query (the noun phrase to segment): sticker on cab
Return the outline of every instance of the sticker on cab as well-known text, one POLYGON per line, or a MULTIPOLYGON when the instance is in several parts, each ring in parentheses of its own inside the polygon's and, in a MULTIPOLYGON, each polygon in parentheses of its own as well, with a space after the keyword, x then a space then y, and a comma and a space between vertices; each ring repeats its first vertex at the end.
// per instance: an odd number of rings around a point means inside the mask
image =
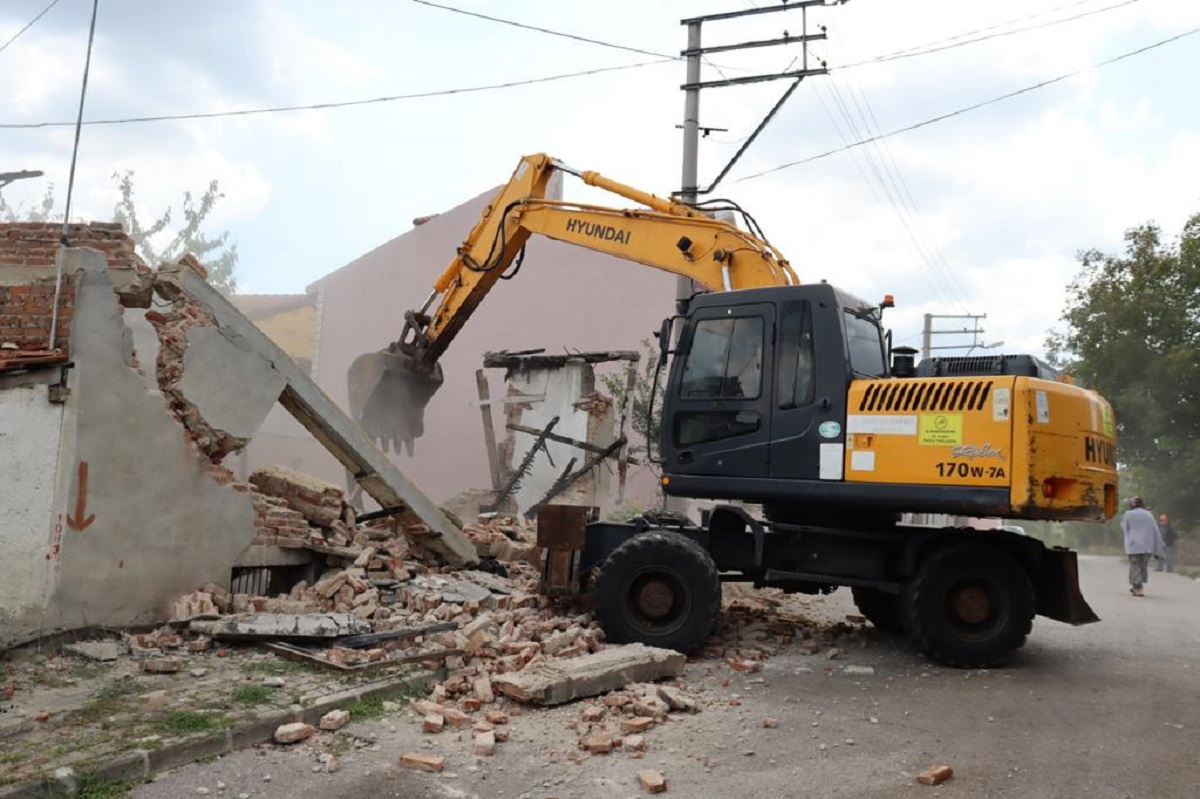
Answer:
POLYGON ((920 414, 919 423, 918 440, 920 445, 957 445, 962 444, 963 432, 963 414, 958 413, 920 414))
POLYGON ((837 438, 841 433, 841 425, 835 421, 826 421, 819 424, 818 431, 821 438, 830 439, 837 438))
POLYGON ((993 421, 998 422, 1008 421, 1010 416, 1011 396, 1011 390, 1008 388, 996 388, 992 394, 992 399, 993 421))
POLYGON ((1036 418, 1038 423, 1047 424, 1050 420, 1050 412, 1047 392, 1043 390, 1036 390, 1036 418))

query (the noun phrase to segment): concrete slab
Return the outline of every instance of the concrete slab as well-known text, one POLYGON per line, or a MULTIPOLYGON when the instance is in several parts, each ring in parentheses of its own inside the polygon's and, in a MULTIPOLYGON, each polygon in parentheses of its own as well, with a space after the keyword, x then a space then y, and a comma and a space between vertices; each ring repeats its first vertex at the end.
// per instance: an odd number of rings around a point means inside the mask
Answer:
POLYGON ((216 328, 193 326, 187 330, 187 345, 183 362, 183 374, 178 389, 197 409, 210 426, 237 438, 250 438, 256 433, 278 398, 286 382, 282 375, 260 354, 235 345, 216 328))
POLYGON ((501 693, 519 701, 544 705, 555 705, 616 690, 634 682, 648 682, 677 676, 682 670, 686 659, 684 655, 674 651, 637 644, 606 648, 594 654, 559 660, 548 660, 519 672, 500 675, 493 679, 493 687, 501 693))
POLYGON ((62 648, 64 652, 80 656, 93 661, 106 662, 116 661, 122 653, 123 649, 117 642, 107 641, 100 642, 89 641, 66 645, 62 648))
POLYGON ((370 633, 372 629, 369 623, 350 614, 255 614, 223 620, 211 629, 214 637, 227 640, 256 639, 320 640, 370 633))
POLYGON ((226 338, 263 356, 285 378, 286 384, 279 401, 355 478, 364 491, 383 507, 406 507, 400 519, 416 528, 408 531, 410 539, 456 566, 469 566, 479 562, 474 545, 442 512, 435 503, 406 478, 353 421, 289 357, 201 276, 184 264, 163 264, 158 273, 157 284, 166 296, 181 290, 213 312, 226 338))

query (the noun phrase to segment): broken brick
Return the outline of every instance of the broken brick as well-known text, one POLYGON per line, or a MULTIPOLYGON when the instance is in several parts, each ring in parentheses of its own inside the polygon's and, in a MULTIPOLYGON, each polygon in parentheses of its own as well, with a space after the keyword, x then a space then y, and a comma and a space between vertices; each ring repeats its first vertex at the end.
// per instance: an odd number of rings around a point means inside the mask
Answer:
POLYGON ((611 752, 613 748, 613 736, 608 731, 602 731, 591 735, 585 736, 579 740, 579 748, 594 754, 606 754, 611 752))
POLYGON ((947 765, 936 765, 917 775, 916 780, 919 784, 931 786, 941 784, 953 776, 953 769, 947 765))
POLYGON ((319 729, 326 731, 336 731, 350 721, 350 711, 342 710, 333 710, 322 716, 319 722, 319 729))
POLYGON ((491 730, 475 734, 473 742, 473 751, 476 756, 491 756, 495 753, 496 739, 493 731, 489 731, 491 730))
POLYGON ((650 793, 661 793, 666 791, 667 787, 667 782, 663 775, 659 771, 651 769, 637 771, 637 778, 643 789, 650 793))
POLYGON ((655 719, 651 717, 634 717, 621 720, 621 728, 624 733, 641 733, 646 731, 655 726, 655 719))
POLYGON ((296 722, 279 726, 276 730, 273 737, 277 743, 286 744, 295 743, 306 739, 310 737, 314 734, 315 730, 313 726, 302 722, 296 722))
POLYGON ((156 659, 142 661, 141 667, 143 672, 155 674, 164 674, 175 673, 182 671, 184 664, 182 659, 178 658, 160 658, 156 659))
POLYGON ((444 769, 445 758, 442 756, 435 756, 409 752, 402 755, 400 761, 401 765, 406 768, 431 772, 440 772, 444 769))
POLYGON ((454 708, 443 708, 442 713, 445 723, 454 728, 461 728, 470 727, 473 723, 473 719, 468 715, 454 708))

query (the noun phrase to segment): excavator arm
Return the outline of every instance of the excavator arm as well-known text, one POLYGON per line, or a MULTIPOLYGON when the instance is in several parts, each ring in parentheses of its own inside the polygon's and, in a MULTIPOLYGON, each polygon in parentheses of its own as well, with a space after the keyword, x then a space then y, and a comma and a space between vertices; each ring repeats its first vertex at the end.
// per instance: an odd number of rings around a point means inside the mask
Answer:
POLYGON ((535 233, 689 278, 710 291, 796 284, 798 280, 786 260, 764 238, 707 215, 712 209, 701 209, 649 194, 588 171, 574 170, 542 153, 522 158, 511 178, 485 210, 419 310, 406 312, 402 336, 383 352, 363 355, 352 365, 349 377, 352 410, 366 432, 387 447, 404 445, 411 454, 413 442, 423 433, 423 409, 443 382, 438 360, 495 284, 519 266, 527 240, 535 233), (644 208, 624 209, 546 199, 547 188, 555 171, 573 174, 585 183, 637 203, 644 208))

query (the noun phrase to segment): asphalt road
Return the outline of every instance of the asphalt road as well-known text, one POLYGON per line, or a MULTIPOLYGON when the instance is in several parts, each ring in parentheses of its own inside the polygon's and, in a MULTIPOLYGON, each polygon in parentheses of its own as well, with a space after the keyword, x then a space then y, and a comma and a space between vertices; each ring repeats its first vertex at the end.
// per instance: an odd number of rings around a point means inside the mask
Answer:
MULTIPOLYGON (((837 661, 784 650, 753 676, 732 673, 720 663, 690 663, 682 685, 702 698, 703 710, 648 732, 644 759, 618 753, 571 762, 577 735, 569 728, 578 706, 513 716, 510 737, 493 758, 473 758, 468 735, 423 736, 408 715, 352 724, 344 730, 360 740, 357 749, 345 734, 289 750, 264 749, 242 752, 213 763, 183 768, 136 790, 135 796, 178 799, 199 795, 269 797, 638 797, 637 769, 657 768, 667 777, 670 794, 689 797, 1020 797, 1153 798, 1200 797, 1200 582, 1152 572, 1145 599, 1128 595, 1124 562, 1106 558, 1082 558, 1083 593, 1104 621, 1078 629, 1038 618, 1029 643, 1010 667, 996 670, 957 671, 933 666, 892 637, 863 637, 837 661), (395 764, 404 751, 427 751, 447 756, 447 770, 438 776, 401 770, 395 764), (915 774, 938 762, 954 767, 955 778, 935 788, 914 784, 915 774), (343 750, 338 772, 313 774, 319 752, 331 747, 343 750), (766 730, 760 719, 776 716, 779 727, 766 730), (872 667, 871 674, 846 672, 847 666, 872 667)), ((811 603, 836 615, 851 609, 847 591, 811 603)))

